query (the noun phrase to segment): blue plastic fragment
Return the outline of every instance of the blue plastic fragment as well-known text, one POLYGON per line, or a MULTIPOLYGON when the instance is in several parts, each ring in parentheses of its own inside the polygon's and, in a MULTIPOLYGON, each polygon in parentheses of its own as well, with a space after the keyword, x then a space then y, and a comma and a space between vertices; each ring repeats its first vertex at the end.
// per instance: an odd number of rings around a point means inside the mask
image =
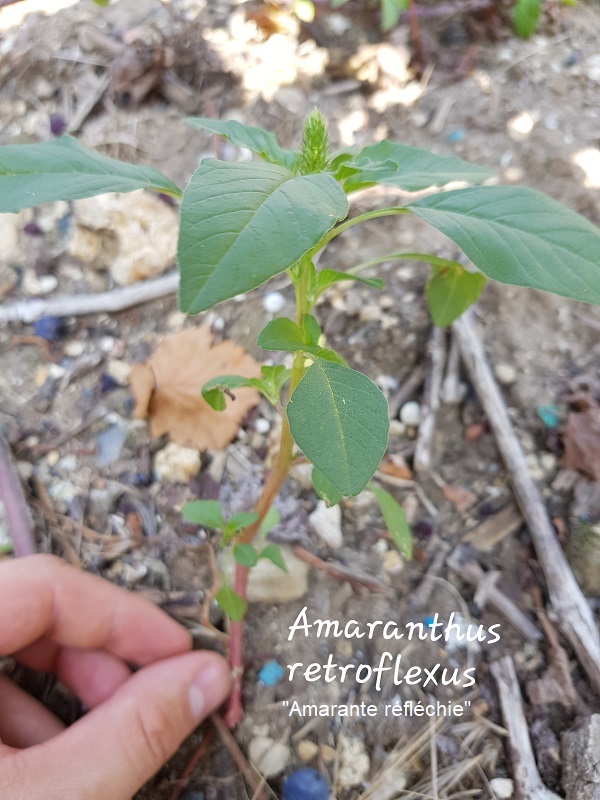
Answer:
POLYGON ((432 628, 435 622, 435 617, 433 616, 428 616, 423 618, 423 624, 428 628, 432 628))
POLYGON ((537 414, 546 428, 553 430, 557 428, 559 423, 559 410, 557 406, 553 404, 549 405, 542 405, 537 408, 537 414))
POLYGON ((44 339, 50 342, 56 342, 60 340, 64 333, 64 323, 62 317, 51 316, 47 316, 39 319, 34 323, 33 328, 35 335, 44 339))
POLYGON ((328 783, 325 777, 319 771, 309 768, 301 768, 290 774, 283 784, 283 793, 282 800, 328 800, 330 792, 328 783))
POLYGON ((455 143, 463 141, 466 137, 466 132, 462 129, 456 129, 449 132, 445 137, 447 142, 451 143, 455 143))
POLYGON ((263 665, 258 674, 258 678, 259 682, 267 686, 273 686, 281 680, 284 674, 284 669, 277 661, 271 660, 263 665))

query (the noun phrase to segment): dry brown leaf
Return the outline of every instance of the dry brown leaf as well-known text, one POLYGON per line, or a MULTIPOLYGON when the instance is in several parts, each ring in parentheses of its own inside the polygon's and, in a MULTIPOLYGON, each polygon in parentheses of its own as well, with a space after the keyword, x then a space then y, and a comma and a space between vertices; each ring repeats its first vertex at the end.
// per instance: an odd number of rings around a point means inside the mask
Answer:
POLYGON ((587 475, 596 481, 600 481, 600 409, 596 407, 590 407, 585 410, 569 414, 564 437, 565 453, 560 465, 566 469, 577 470, 587 475))
POLYGON ((414 477, 412 471, 406 462, 402 454, 391 454, 385 458, 383 462, 379 465, 379 470, 384 473, 403 480, 410 480, 414 477))
POLYGON ((250 388, 235 389, 235 401, 227 398, 227 408, 220 412, 215 411, 202 399, 201 390, 206 382, 220 375, 240 375, 246 377, 260 377, 260 365, 238 345, 226 340, 212 346, 212 335, 209 328, 202 326, 197 328, 188 329, 164 338, 146 364, 137 364, 133 366, 130 378, 131 389, 136 401, 134 416, 138 418, 149 418, 152 436, 159 437, 166 433, 172 441, 181 446, 195 446, 201 449, 222 449, 234 438, 241 422, 249 410, 259 402, 259 392, 250 388))

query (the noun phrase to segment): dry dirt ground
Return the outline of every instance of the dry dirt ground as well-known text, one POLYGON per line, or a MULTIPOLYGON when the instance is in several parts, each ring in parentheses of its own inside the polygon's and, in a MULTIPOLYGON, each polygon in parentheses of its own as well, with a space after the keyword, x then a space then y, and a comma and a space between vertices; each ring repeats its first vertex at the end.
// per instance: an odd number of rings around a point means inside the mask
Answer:
MULTIPOLYGON (((479 607, 473 592, 442 560, 429 592, 414 599, 428 565, 467 541, 470 556, 488 570, 501 570, 498 586, 539 626, 535 611, 544 600, 545 584, 481 404, 464 374, 462 401, 444 405, 438 418, 432 473, 412 480, 411 466, 417 429, 398 420, 398 394, 425 364, 431 328, 423 298, 425 266, 385 264, 378 272, 387 281, 384 293, 354 287, 330 294, 318 310, 329 344, 378 383, 395 407, 386 486, 403 503, 413 529, 416 557, 409 563, 393 551, 377 508, 368 494, 342 503, 343 542, 321 539, 308 521, 317 501, 300 469, 283 492, 279 505, 284 522, 274 533, 280 541, 298 542, 323 558, 379 580, 386 593, 358 592, 321 571, 310 571, 307 591, 288 603, 251 605, 246 628, 245 720, 235 733, 245 754, 263 736, 283 745, 268 796, 280 797, 283 777, 304 763, 324 771, 338 800, 405 797, 508 797, 506 784, 491 781, 512 776, 498 702, 488 664, 505 651, 513 655, 523 687, 534 685, 550 664, 548 641, 529 642, 492 610, 479 607), (407 665, 477 666, 477 677, 468 715, 433 732, 422 719, 289 719, 280 701, 335 702, 424 699, 429 691, 386 688, 378 694, 370 684, 286 680, 267 686, 257 676, 264 663, 324 662, 331 651, 338 662, 373 663, 387 644, 375 637, 366 648, 346 639, 288 638, 288 628, 304 605, 317 618, 417 621, 454 612, 487 626, 502 623, 501 642, 470 649, 415 642, 401 651, 407 665), (401 748, 425 730, 419 745, 409 755, 401 748), (388 782, 365 794, 380 770, 388 782)), ((456 12, 422 17, 423 65, 413 65, 406 22, 382 39, 374 12, 362 14, 358 1, 302 27, 286 5, 201 0, 117 2, 102 10, 85 0, 48 14, 31 13, 30 0, 0 11, 0 141, 37 141, 61 127, 112 156, 151 164, 183 184, 204 154, 235 158, 233 149, 183 125, 186 114, 233 118, 275 131, 284 146, 297 146, 303 116, 315 105, 327 115, 334 145, 363 144, 388 137, 490 166, 504 183, 523 183, 548 193, 600 225, 600 9, 593 2, 570 9, 549 1, 538 34, 526 41, 515 40, 500 16, 487 22, 456 12)), ((134 420, 128 369, 149 356, 163 335, 199 324, 178 314, 173 296, 120 313, 67 318, 55 343, 36 338, 30 326, 13 323, 0 329, 0 420, 13 448, 35 516, 39 546, 157 601, 194 631, 199 645, 216 646, 199 625, 200 608, 211 580, 208 533, 182 522, 178 510, 190 498, 219 496, 230 509, 247 509, 255 498, 276 432, 276 420, 267 406, 251 412, 234 442, 224 451, 207 451, 186 466, 182 451, 166 451, 167 440, 151 438, 146 423, 134 420)), ((539 483, 563 543, 573 540, 582 512, 572 509, 574 484, 590 480, 561 467, 564 427, 574 382, 595 391, 600 363, 600 310, 533 291, 490 284, 477 305, 478 323, 531 471, 539 483)), ((119 210, 124 240, 105 231, 74 242, 82 221, 75 204, 58 204, 0 220, 0 297, 3 305, 26 297, 102 291, 173 266, 168 241, 163 263, 127 269, 127 211, 119 210), (113 271, 114 258, 125 262, 122 273, 113 271)), ((600 705, 574 659, 566 671, 576 690, 569 700, 564 672, 554 697, 526 692, 526 712, 540 773, 547 786, 562 795, 561 733, 600 705)), ((448 243, 418 220, 402 218, 355 227, 328 250, 327 263, 340 269, 393 250, 453 253, 448 243)), ((203 316, 217 338, 234 339, 259 358, 255 335, 270 318, 264 299, 271 291, 289 312, 293 296, 280 277, 242 301, 225 303, 203 316)), ((189 800, 250 797, 227 750, 214 737, 181 794, 189 800)), ((138 800, 168 800, 200 739, 196 734, 138 796, 138 800)), ((583 571, 577 571, 595 608, 599 591, 597 569, 583 571)), ((356 197, 353 212, 383 202, 376 191, 356 197)), ((151 232, 165 206, 145 210, 151 232)), ((422 378, 401 401, 421 400, 422 378)), ((70 719, 79 710, 62 699, 61 712, 70 719)), ((224 625, 216 607, 211 621, 224 625)))

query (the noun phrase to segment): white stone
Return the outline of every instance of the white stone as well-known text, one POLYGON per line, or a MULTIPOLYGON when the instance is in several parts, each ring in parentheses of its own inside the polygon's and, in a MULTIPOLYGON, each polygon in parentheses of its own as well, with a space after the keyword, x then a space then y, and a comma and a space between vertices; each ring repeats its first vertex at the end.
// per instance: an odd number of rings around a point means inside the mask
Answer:
POLYGON ((404 562, 399 552, 395 549, 391 549, 386 552, 383 559, 383 569, 387 574, 394 575, 399 574, 404 568, 404 562))
POLYGON ((419 402, 415 401, 409 401, 403 405, 400 411, 400 421, 405 425, 411 427, 416 427, 419 425, 421 416, 421 407, 419 402))
POLYGON ((83 341, 78 340, 74 340, 69 342, 65 345, 64 351, 65 355, 71 358, 76 358, 80 357, 83 353, 85 349, 85 345, 83 341))
POLYGON ((506 386, 512 385, 516 382, 518 374, 516 369, 512 364, 500 363, 495 366, 494 371, 497 379, 500 384, 506 386))
POLYGON ((275 314, 282 310, 285 304, 285 297, 279 292, 270 292, 263 298, 263 307, 266 312, 270 314, 275 314))
POLYGON ((338 740, 339 766, 338 781, 341 788, 351 788, 359 785, 368 779, 370 768, 370 760, 364 742, 360 739, 356 737, 348 737, 341 733, 338 740))
POLYGON ((313 467, 311 463, 305 462, 292 466, 290 470, 290 476, 294 482, 298 484, 303 491, 309 491, 313 489, 312 474, 313 467))
MULTIPOLYGON (((281 544, 280 549, 288 570, 284 572, 267 559, 260 559, 255 567, 250 570, 246 598, 249 603, 267 603, 271 605, 300 599, 306 595, 308 591, 309 565, 294 555, 291 547, 281 544)), ((221 553, 218 558, 219 566, 232 586, 235 570, 235 562, 230 551, 226 550, 221 553)))
POLYGON ((271 428, 271 423, 267 419, 263 418, 258 418, 255 423, 254 427, 256 432, 263 435, 267 434, 271 428))
POLYGON ((116 359, 110 359, 106 367, 106 372, 115 382, 121 386, 125 386, 129 385, 130 374, 132 369, 131 365, 124 361, 116 359))
POLYGON ((490 785, 494 792, 498 800, 507 800, 514 796, 514 784, 512 780, 508 778, 495 778, 490 781, 490 785))
POLYGON ((299 742, 296 749, 298 757, 303 763, 307 763, 313 760, 319 754, 319 746, 311 740, 306 739, 299 742))
POLYGON ((187 483, 191 477, 197 474, 200 468, 201 462, 200 452, 194 448, 181 447, 173 443, 169 443, 161 450, 156 455, 154 461, 154 470, 157 480, 161 481, 165 480, 177 483, 187 483))
POLYGON ((309 517, 309 524, 312 529, 320 538, 325 543, 333 549, 337 549, 341 547, 343 543, 342 522, 341 509, 339 505, 328 507, 323 500, 319 500, 315 509, 309 517))
POLYGON ((250 760, 264 777, 268 779, 276 776, 282 773, 287 767, 291 760, 291 751, 287 746, 266 736, 258 736, 251 740, 248 750, 250 760))

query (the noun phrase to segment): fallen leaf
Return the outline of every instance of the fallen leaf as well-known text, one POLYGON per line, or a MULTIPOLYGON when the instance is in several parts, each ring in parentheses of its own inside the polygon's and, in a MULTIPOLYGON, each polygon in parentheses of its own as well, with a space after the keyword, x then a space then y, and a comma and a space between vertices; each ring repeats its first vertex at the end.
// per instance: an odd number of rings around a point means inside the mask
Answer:
POLYGON ((596 481, 600 481, 600 407, 590 407, 586 410, 579 412, 571 412, 568 417, 564 438, 565 453, 560 465, 567 469, 576 470, 587 475, 596 481))
POLYGON ((384 459, 379 468, 380 471, 388 475, 405 480, 410 480, 414 477, 412 471, 406 462, 402 454, 391 454, 384 459))
POLYGON ((211 408, 201 396, 201 389, 206 382, 220 375, 241 375, 245 377, 260 377, 260 365, 239 346, 228 340, 212 345, 212 335, 209 328, 203 326, 175 333, 163 339, 147 363, 133 365, 129 384, 136 402, 134 418, 149 418, 151 434, 157 438, 167 433, 173 442, 182 446, 195 446, 200 449, 223 449, 235 436, 244 417, 259 401, 259 392, 250 388, 235 390, 235 400, 227 399, 227 408, 219 413, 211 408))

